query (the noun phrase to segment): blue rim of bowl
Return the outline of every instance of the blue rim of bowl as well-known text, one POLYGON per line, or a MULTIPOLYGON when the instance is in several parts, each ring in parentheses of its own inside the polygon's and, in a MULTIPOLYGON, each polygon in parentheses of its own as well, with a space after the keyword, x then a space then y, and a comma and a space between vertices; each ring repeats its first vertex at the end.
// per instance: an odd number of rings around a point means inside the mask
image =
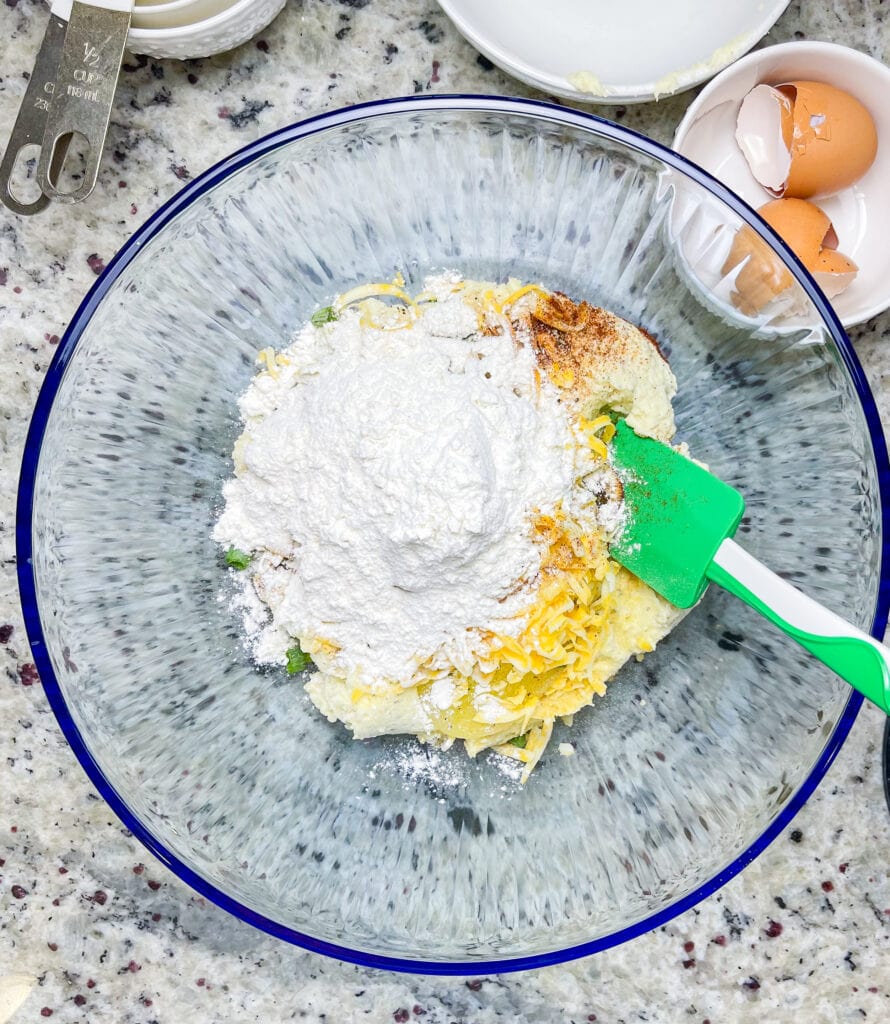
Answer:
POLYGON ((465 976, 533 969, 584 957, 630 940, 664 924, 718 890, 760 854, 790 822, 815 789, 837 755, 852 726, 864 698, 853 690, 823 751, 805 780, 762 834, 724 868, 679 901, 620 930, 574 946, 533 955, 465 962, 420 960, 379 954, 324 941, 283 925, 250 909, 216 888, 158 842, 105 777, 80 734, 65 701, 47 651, 37 602, 32 560, 32 512, 35 482, 42 442, 57 391, 85 327, 117 278, 146 244, 161 232, 169 221, 203 195, 256 159, 295 141, 335 127, 378 116, 430 110, 518 114, 588 130, 658 160, 700 184, 761 233, 781 255, 823 319, 855 387, 869 431, 881 500, 881 571, 872 634, 882 639, 890 607, 890 576, 887 569, 890 528, 890 465, 879 415, 862 367, 835 313, 805 269, 778 236, 737 196, 697 165, 647 137, 595 115, 540 101, 481 95, 440 95, 397 98, 365 103, 322 114, 277 131, 241 149, 210 168, 162 206, 120 249, 82 302, 63 337, 39 393, 26 440, 18 491, 16 537, 18 579, 27 635, 44 690, 66 738, 93 784, 128 829, 163 863, 193 889, 235 917, 271 935, 311 951, 362 966, 410 973, 465 976))

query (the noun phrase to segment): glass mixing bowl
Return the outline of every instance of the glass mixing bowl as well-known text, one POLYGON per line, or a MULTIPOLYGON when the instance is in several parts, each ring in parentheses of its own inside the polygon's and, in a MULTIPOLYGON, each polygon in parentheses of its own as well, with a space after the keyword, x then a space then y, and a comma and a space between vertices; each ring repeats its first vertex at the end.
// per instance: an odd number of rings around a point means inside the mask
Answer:
POLYGON ((60 346, 37 404, 24 460, 18 522, 20 585, 33 654, 61 727, 94 784, 136 836, 195 889, 236 915, 285 940, 351 961, 398 969, 464 974, 537 966, 593 952, 657 926, 720 886, 767 845, 811 793, 852 725, 861 698, 739 602, 713 588, 655 653, 622 669, 603 700, 557 730, 547 755, 524 788, 503 775, 495 760, 427 750, 405 737, 358 742, 311 707, 298 677, 255 667, 243 646, 226 568, 210 536, 239 423, 235 400, 252 376, 258 349, 281 345, 314 310, 356 283, 404 274, 411 289, 430 271, 452 268, 484 280, 514 275, 608 307, 653 333, 678 377, 678 438, 748 497, 740 538, 760 559, 860 626, 882 633, 888 610, 880 565, 888 465, 875 406, 851 348, 830 308, 793 257, 747 207, 697 168, 639 135, 581 112, 515 99, 427 97, 378 103, 329 114, 276 133, 233 156, 190 185, 131 238, 84 301, 60 346), (745 319, 708 286, 715 210, 730 232, 746 221, 775 247, 795 278, 795 316, 745 319), (577 756, 561 757, 556 745, 570 738, 577 756))

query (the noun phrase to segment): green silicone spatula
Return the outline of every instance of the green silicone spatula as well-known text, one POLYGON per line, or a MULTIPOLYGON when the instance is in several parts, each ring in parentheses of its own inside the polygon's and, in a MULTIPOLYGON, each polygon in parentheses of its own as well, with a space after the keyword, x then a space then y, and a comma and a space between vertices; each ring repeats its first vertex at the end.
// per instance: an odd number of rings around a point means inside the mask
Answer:
POLYGON ((738 491, 661 442, 639 436, 622 420, 611 443, 613 463, 622 480, 628 519, 620 537, 611 544, 612 557, 676 606, 687 609, 697 602, 710 582, 717 583, 761 613, 883 710, 890 715, 890 650, 783 580, 732 540, 744 511, 744 499, 738 491))

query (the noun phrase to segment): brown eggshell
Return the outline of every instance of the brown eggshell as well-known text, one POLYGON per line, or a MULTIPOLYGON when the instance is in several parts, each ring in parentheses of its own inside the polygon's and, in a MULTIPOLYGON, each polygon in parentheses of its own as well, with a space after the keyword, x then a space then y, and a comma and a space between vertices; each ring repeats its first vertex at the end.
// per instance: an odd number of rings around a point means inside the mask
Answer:
POLYGON ((736 277, 731 298, 734 305, 746 316, 754 316, 780 293, 790 287, 793 281, 792 275, 777 256, 753 229, 745 225, 736 234, 729 254, 720 272, 725 276, 732 272, 738 264, 743 263, 736 277))
POLYGON ((858 271, 858 266, 851 260, 840 252, 825 248, 819 255, 813 269, 814 271, 838 274, 854 273, 858 271))
POLYGON ((825 249, 820 253, 813 271, 813 277, 828 298, 832 298, 842 292, 854 279, 858 271, 857 265, 847 257, 831 249, 825 249))
MULTIPOLYGON (((758 213, 783 239, 800 259, 806 268, 815 274, 820 285, 829 297, 838 293, 851 282, 858 269, 854 263, 833 249, 837 244, 837 238, 828 216, 819 208, 805 200, 784 198, 771 201, 759 209, 758 213)), ((725 276, 742 263, 735 279, 731 300, 744 315, 754 316, 774 298, 791 286, 794 279, 777 254, 747 225, 737 232, 722 271, 725 276)))
POLYGON ((851 185, 865 174, 874 161, 877 151, 877 135, 874 122, 868 110, 849 93, 821 82, 801 80, 777 86, 778 91, 792 100, 793 132, 790 149, 791 161, 788 179, 783 193, 786 198, 805 198, 833 194, 851 185))
POLYGON ((758 213, 782 238, 802 261, 807 269, 811 269, 824 245, 824 241, 832 227, 830 219, 821 209, 813 204, 797 198, 785 198, 771 201, 758 209, 758 213))

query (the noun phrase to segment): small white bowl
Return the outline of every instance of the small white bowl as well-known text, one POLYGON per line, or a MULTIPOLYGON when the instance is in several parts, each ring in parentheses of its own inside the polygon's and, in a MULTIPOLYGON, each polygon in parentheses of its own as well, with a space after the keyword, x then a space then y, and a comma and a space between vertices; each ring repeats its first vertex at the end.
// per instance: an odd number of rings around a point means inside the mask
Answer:
POLYGON ((849 92, 863 103, 875 121, 878 137, 878 153, 873 165, 864 177, 841 193, 815 201, 831 219, 840 240, 839 249, 859 266, 859 273, 850 287, 831 301, 845 327, 861 323, 890 307, 890 102, 890 67, 858 51, 831 43, 802 41, 775 45, 747 55, 712 79, 690 106, 675 133, 673 148, 704 168, 756 209, 772 198, 754 178, 735 140, 736 117, 743 97, 758 83, 779 84, 793 79, 822 81, 849 92))
POLYGON ((189 27, 223 13, 238 0, 168 0, 168 2, 136 4, 132 13, 131 27, 135 29, 161 29, 181 27, 189 27))
POLYGON ((190 25, 165 28, 131 28, 126 49, 133 53, 162 58, 191 59, 210 56, 233 49, 246 42, 269 25, 284 7, 286 0, 238 0, 233 5, 216 14, 190 25))

